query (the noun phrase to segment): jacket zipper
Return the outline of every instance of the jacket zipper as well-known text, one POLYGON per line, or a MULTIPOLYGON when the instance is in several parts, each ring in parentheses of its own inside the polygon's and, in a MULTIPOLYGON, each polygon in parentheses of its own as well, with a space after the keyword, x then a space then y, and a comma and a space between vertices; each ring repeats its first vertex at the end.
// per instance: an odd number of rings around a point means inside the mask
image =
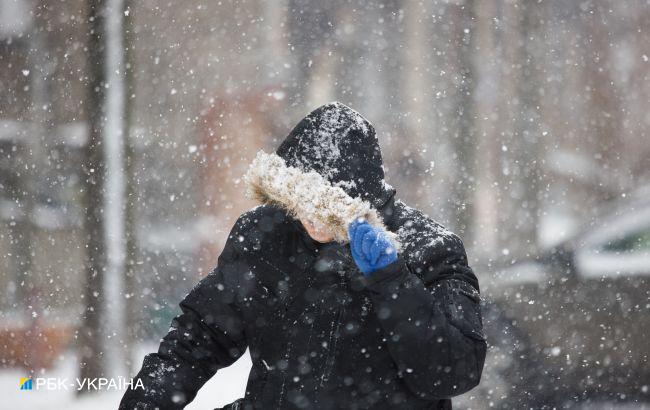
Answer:
POLYGON ((330 336, 328 343, 329 343, 329 348, 324 367, 320 380, 320 387, 324 386, 324 382, 328 381, 334 364, 336 360, 336 355, 339 336, 338 335, 344 308, 343 306, 339 306, 336 317, 336 319, 332 324, 330 336))

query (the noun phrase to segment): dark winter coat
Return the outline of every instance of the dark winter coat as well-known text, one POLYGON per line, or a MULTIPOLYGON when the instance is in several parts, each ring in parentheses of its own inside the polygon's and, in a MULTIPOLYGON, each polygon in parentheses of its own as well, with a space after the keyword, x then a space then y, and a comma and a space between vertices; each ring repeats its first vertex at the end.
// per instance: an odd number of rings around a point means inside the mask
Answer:
MULTIPOLYGON (((242 214, 234 225, 215 269, 192 289, 180 305, 182 313, 175 318, 157 353, 147 355, 137 377, 142 379, 146 389, 126 392, 119 409, 181 409, 194 398, 200 387, 220 369, 230 365, 249 348, 253 363, 244 398, 225 408, 252 409, 451 409, 450 398, 468 391, 479 383, 486 352, 479 302, 478 280, 468 265, 462 241, 433 220, 395 198, 395 190, 383 182, 380 153, 374 130, 366 121, 362 127, 351 126, 350 117, 359 114, 341 104, 331 104, 314 111, 295 128, 276 153, 304 169, 316 169, 333 181, 339 175, 327 170, 328 165, 340 173, 342 179, 372 181, 367 198, 381 214, 388 230, 397 233, 402 246, 398 260, 365 278, 356 267, 347 244, 315 242, 306 232, 299 221, 278 205, 261 205, 242 214), (335 144, 347 139, 346 155, 327 165, 322 158, 300 151, 308 138, 315 139, 314 130, 335 144), (338 111, 334 127, 324 127, 320 120, 333 112, 338 111)), ((360 184, 345 189, 362 189, 360 184)))

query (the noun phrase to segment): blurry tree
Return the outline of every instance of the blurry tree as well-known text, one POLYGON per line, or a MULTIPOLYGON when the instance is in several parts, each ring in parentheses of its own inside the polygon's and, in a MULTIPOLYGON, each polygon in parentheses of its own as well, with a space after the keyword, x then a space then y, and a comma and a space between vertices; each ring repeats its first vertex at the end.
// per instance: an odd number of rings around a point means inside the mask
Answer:
POLYGON ((454 113, 457 121, 456 128, 450 136, 450 141, 453 148, 455 166, 457 174, 454 179, 455 184, 451 188, 452 205, 455 210, 456 216, 455 220, 457 233, 470 244, 473 234, 471 230, 473 226, 476 176, 476 123, 474 98, 477 78, 475 78, 475 51, 476 5, 474 0, 468 0, 457 4, 453 4, 453 44, 457 44, 457 74, 454 80, 456 89, 454 113))
POLYGON ((543 85, 542 61, 540 57, 544 52, 545 46, 540 29, 545 19, 542 2, 520 2, 516 10, 517 21, 515 22, 518 34, 515 41, 518 80, 513 98, 516 100, 514 115, 513 145, 511 149, 518 156, 514 159, 513 169, 517 171, 513 177, 516 181, 513 195, 515 200, 516 218, 516 238, 509 246, 519 248, 518 252, 522 254, 533 252, 537 246, 537 231, 539 224, 540 197, 544 184, 542 163, 545 157, 544 146, 542 139, 540 108, 541 103, 540 90, 543 85))
POLYGON ((300 112, 308 101, 313 69, 323 63, 327 58, 327 45, 332 45, 332 39, 336 25, 336 11, 339 6, 339 1, 325 3, 314 0, 289 0, 288 11, 288 33, 289 47, 295 55, 296 68, 292 70, 294 74, 288 92, 292 101, 291 105, 296 108, 296 112, 300 112))
POLYGON ((124 285, 132 285, 135 242, 133 233, 134 219, 133 211, 134 189, 132 176, 133 170, 133 152, 128 141, 128 127, 130 104, 133 94, 132 71, 126 81, 123 74, 129 63, 126 59, 132 52, 124 43, 125 38, 130 39, 131 25, 123 21, 130 13, 129 5, 120 0, 114 1, 95 1, 89 4, 88 71, 87 108, 89 112, 89 136, 84 167, 86 188, 85 204, 87 239, 87 283, 86 306, 82 330, 81 377, 113 377, 124 374, 130 363, 128 359, 129 341, 132 336, 132 327, 128 326, 125 313, 132 305, 128 300, 129 291, 124 285))
POLYGON ((581 20, 584 39, 584 89, 587 107, 585 128, 582 130, 587 138, 593 139, 594 150, 593 155, 598 167, 604 171, 598 175, 596 183, 593 187, 595 196, 600 200, 605 201, 618 197, 626 180, 612 178, 611 170, 627 167, 623 160, 622 143, 624 108, 620 100, 619 91, 614 83, 613 70, 613 62, 609 51, 613 37, 612 29, 608 28, 607 17, 612 12, 610 8, 599 2, 595 2, 588 7, 581 20))
POLYGON ((386 122, 391 124, 391 130, 379 129, 380 135, 389 132, 387 145, 382 152, 387 163, 393 162, 397 166, 394 172, 390 173, 391 180, 399 192, 398 196, 412 203, 417 199, 416 191, 423 174, 424 167, 418 152, 424 147, 419 146, 414 126, 409 108, 410 90, 407 86, 407 71, 404 63, 407 57, 407 51, 405 44, 410 34, 404 23, 418 11, 412 9, 414 5, 407 6, 405 0, 390 0, 383 3, 382 16, 385 33, 382 40, 385 44, 386 49, 391 51, 383 54, 381 62, 382 78, 385 85, 384 103, 382 116, 386 116, 386 122))
POLYGON ((28 154, 25 158, 25 165, 20 192, 23 211, 23 217, 18 224, 16 256, 19 262, 21 275, 19 278, 22 290, 23 302, 28 308, 29 316, 29 331, 26 343, 28 344, 25 365, 32 369, 42 365, 41 355, 45 353, 39 349, 38 338, 40 324, 44 307, 38 278, 35 274, 34 257, 34 246, 37 226, 35 224, 35 210, 39 203, 46 200, 42 185, 44 170, 38 163, 39 159, 47 155, 47 137, 53 128, 51 82, 54 67, 50 60, 51 54, 49 39, 45 28, 51 15, 51 11, 46 0, 40 0, 35 3, 35 23, 29 37, 28 66, 32 68, 30 72, 30 101, 28 119, 31 124, 31 137, 26 142, 28 154))
POLYGON ((124 44, 124 70, 125 90, 123 131, 125 172, 126 179, 125 208, 125 228, 126 250, 124 272, 124 283, 125 311, 129 313, 124 317, 126 329, 123 334, 124 340, 124 347, 126 351, 127 370, 134 370, 139 363, 135 363, 132 357, 133 347, 137 341, 137 327, 138 320, 135 294, 139 288, 136 279, 136 270, 138 255, 136 208, 138 201, 138 192, 135 171, 136 153, 132 141, 134 130, 134 119, 136 91, 135 83, 136 79, 136 74, 135 66, 136 36, 134 24, 134 15, 135 9, 133 0, 124 0, 123 38, 124 44))
MULTIPOLYGON (((81 378, 97 378, 105 375, 105 359, 103 352, 102 320, 104 316, 104 301, 103 282, 106 263, 106 248, 103 218, 103 202, 105 170, 103 158, 102 131, 105 125, 104 111, 105 107, 105 29, 103 9, 104 0, 89 0, 87 4, 88 8, 87 67, 87 89, 86 102, 89 126, 88 138, 82 171, 84 178, 84 202, 85 218, 84 223, 86 246, 86 275, 83 322, 80 332, 80 344, 79 349, 81 378)), ((79 390, 80 393, 88 390, 79 390)))

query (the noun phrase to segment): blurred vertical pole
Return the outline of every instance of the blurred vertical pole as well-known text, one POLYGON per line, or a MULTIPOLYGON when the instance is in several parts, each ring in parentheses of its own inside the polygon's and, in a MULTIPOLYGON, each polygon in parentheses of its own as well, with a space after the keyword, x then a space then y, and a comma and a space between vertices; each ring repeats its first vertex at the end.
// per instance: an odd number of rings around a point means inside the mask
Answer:
POLYGON ((496 103, 499 121, 495 142, 496 147, 495 166, 498 170, 495 174, 495 185, 492 193, 497 196, 496 221, 498 228, 496 233, 497 239, 497 247, 505 256, 513 250, 513 255, 517 253, 520 242, 517 230, 517 212, 520 200, 514 192, 517 184, 513 181, 519 153, 515 133, 519 114, 519 105, 518 90, 521 72, 520 67, 520 36, 519 23, 521 13, 517 2, 507 2, 499 1, 497 5, 497 14, 498 22, 496 36, 499 63, 499 76, 501 80, 499 86, 499 97, 496 103))
POLYGON ((626 175, 623 167, 630 166, 622 160, 621 151, 623 147, 621 136, 625 127, 623 121, 624 113, 616 85, 613 80, 611 56, 612 38, 612 29, 607 23, 608 15, 612 11, 604 5, 595 2, 589 5, 581 20, 584 25, 582 29, 586 37, 585 46, 583 50, 585 56, 584 71, 584 77, 586 101, 586 123, 582 132, 587 138, 591 139, 592 154, 598 165, 603 171, 594 193, 599 201, 608 201, 618 197, 630 182, 622 178, 612 185, 607 176, 612 174, 612 170, 620 170, 617 176, 626 175))
POLYGON ((89 137, 83 171, 85 175, 85 225, 87 240, 86 308, 81 332, 80 367, 80 377, 91 377, 125 375, 123 338, 124 308, 122 286, 124 258, 124 224, 123 203, 124 199, 123 124, 124 85, 122 79, 123 62, 122 39, 122 0, 96 1, 89 2, 88 75, 89 80, 87 102, 89 121, 89 137), (111 358, 110 363, 106 359, 107 355, 111 358))
POLYGON ((41 194, 42 168, 47 159, 47 135, 52 129, 52 117, 51 92, 48 84, 54 67, 50 61, 48 40, 46 30, 49 14, 47 2, 42 0, 36 0, 33 5, 35 23, 29 37, 28 63, 30 68, 30 104, 29 117, 31 128, 28 133, 31 138, 27 140, 26 168, 21 181, 22 212, 23 216, 17 226, 17 240, 16 255, 20 268, 19 282, 24 304, 26 308, 29 331, 26 349, 28 355, 22 363, 31 370, 37 369, 42 363, 42 353, 38 347, 42 309, 39 285, 34 267, 35 243, 38 227, 34 222, 34 212, 41 194))
POLYGON ((517 159, 518 179, 520 205, 515 207, 517 215, 515 229, 517 240, 512 244, 519 248, 518 253, 526 255, 535 251, 537 244, 537 229, 539 222, 540 196, 543 183, 541 165, 544 160, 544 154, 542 149, 541 132, 540 99, 539 90, 542 84, 542 79, 539 72, 541 64, 538 54, 543 46, 539 40, 542 17, 540 2, 521 1, 519 5, 518 34, 518 58, 520 67, 520 73, 516 91, 519 107, 514 120, 514 139, 515 150, 520 155, 517 159))
MULTIPOLYGON (((362 13, 357 9, 358 5, 353 3, 349 4, 339 3, 333 18, 337 27, 335 31, 336 47, 332 47, 337 51, 331 74, 334 78, 330 81, 334 89, 334 98, 360 111, 362 105, 368 94, 364 83, 361 78, 368 60, 367 46, 363 46, 363 38, 359 35, 366 32, 366 13, 362 13)), ((324 62, 329 60, 320 59, 324 62)))
POLYGON ((451 143, 457 168, 457 174, 451 195, 453 205, 456 211, 456 231, 467 244, 471 244, 473 239, 473 218, 474 214, 476 158, 476 132, 474 99, 475 87, 475 72, 474 63, 476 26, 475 21, 475 0, 467 0, 454 7, 454 17, 452 22, 456 36, 458 47, 458 75, 456 97, 456 131, 452 137, 451 143))
MULTIPOLYGON (((385 77, 384 82, 386 89, 385 93, 386 99, 386 116, 390 118, 391 126, 395 131, 395 143, 398 139, 401 146, 405 146, 410 134, 404 112, 405 102, 408 92, 404 84, 404 75, 403 68, 405 32, 404 27, 404 0, 387 0, 384 4, 384 16, 386 51, 382 67, 385 77)), ((405 165, 402 160, 405 153, 400 150, 395 153, 401 165, 405 165)), ((403 170, 407 171, 401 176, 405 182, 411 179, 409 170, 403 170)))
POLYGON ((499 227, 497 220, 501 200, 499 178, 499 154, 501 150, 501 134, 504 125, 499 106, 499 99, 506 89, 503 79, 499 72, 504 63, 499 42, 502 21, 501 0, 487 0, 478 3, 476 7, 476 59, 482 63, 475 66, 477 79, 475 105, 477 137, 476 171, 476 199, 474 209, 474 243, 472 251, 473 256, 485 260, 493 257, 500 244, 498 235, 499 227))
POLYGON ((287 86, 288 99, 290 107, 295 107, 297 111, 302 111, 308 98, 309 88, 311 77, 311 63, 315 46, 316 38, 306 35, 308 30, 318 30, 318 25, 311 22, 311 0, 289 0, 288 20, 289 48, 293 57, 291 62, 286 64, 294 63, 292 68, 291 66, 292 75, 287 86))
POLYGON ((291 83, 288 85, 290 106, 296 108, 296 113, 301 113, 305 111, 305 106, 309 101, 309 96, 313 78, 314 64, 318 63, 320 54, 324 49, 323 45, 334 35, 336 19, 334 17, 339 7, 339 0, 328 4, 314 0, 289 0, 288 7, 288 19, 289 49, 293 57, 292 61, 296 67, 292 69, 291 83))
POLYGON ((413 175, 409 178, 412 182, 411 192, 416 206, 428 214, 435 215, 437 212, 434 201, 436 184, 432 178, 434 153, 432 142, 437 121, 436 117, 431 114, 431 105, 432 76, 427 74, 431 68, 430 47, 433 42, 429 30, 433 7, 428 2, 412 2, 408 1, 403 3, 404 11, 404 64, 402 70, 404 77, 402 82, 404 97, 403 106, 406 113, 406 120, 408 128, 408 135, 411 145, 411 156, 413 175))
POLYGON ((387 134, 387 145, 395 148, 386 150, 382 153, 386 163, 392 163, 397 165, 396 172, 391 173, 391 180, 396 186, 401 198, 420 208, 417 191, 425 170, 420 159, 418 140, 413 137, 414 131, 409 113, 411 95, 408 85, 409 80, 408 75, 412 73, 412 67, 408 67, 408 56, 405 45, 408 41, 406 10, 409 6, 405 0, 391 0, 385 2, 383 10, 384 18, 386 50, 382 66, 385 88, 385 116, 387 120, 388 127, 392 132, 387 134))
POLYGON ((126 179, 125 214, 125 228, 126 250, 124 272, 125 316, 125 330, 124 334, 127 372, 132 373, 135 369, 135 364, 133 360, 134 347, 137 339, 138 319, 136 312, 136 301, 135 292, 137 287, 136 280, 136 263, 138 251, 135 211, 138 200, 135 177, 135 163, 136 159, 135 152, 132 142, 132 134, 134 127, 134 120, 133 113, 135 109, 135 66, 136 62, 135 55, 136 38, 134 25, 135 9, 133 0, 124 0, 124 22, 123 27, 124 37, 124 70, 125 94, 123 115, 125 174, 126 179))
MULTIPOLYGON (((276 1, 263 3, 264 20, 267 24, 265 28, 267 32, 264 39, 267 65, 268 71, 268 76, 271 80, 271 85, 277 85, 278 82, 283 83, 291 78, 284 67, 287 62, 288 56, 286 45, 287 41, 287 13, 288 7, 287 0, 278 0, 276 1)), ((132 0, 125 0, 128 2, 132 0)))
MULTIPOLYGON (((80 330, 80 378, 93 378, 105 376, 105 357, 103 353, 103 347, 101 327, 104 310, 104 300, 103 283, 106 253, 103 219, 103 200, 105 167, 103 161, 102 130, 105 124, 104 111, 105 80, 104 63, 104 31, 103 0, 89 0, 87 4, 88 9, 87 68, 87 94, 85 103, 88 114, 89 130, 82 169, 84 186, 83 199, 85 211, 84 225, 86 240, 86 261, 85 306, 82 326, 80 330)), ((83 389, 78 391, 80 394, 89 390, 83 389)))
POLYGON ((104 217, 107 258, 107 267, 104 277, 104 286, 106 313, 104 322, 106 326, 106 353, 111 359, 107 368, 108 374, 113 377, 126 375, 124 338, 125 318, 124 277, 125 251, 125 216, 124 207, 126 190, 125 186, 126 180, 124 170, 124 113, 125 101, 124 64, 123 0, 107 0, 105 4, 105 48, 106 102, 106 121, 102 130, 105 168, 104 217))

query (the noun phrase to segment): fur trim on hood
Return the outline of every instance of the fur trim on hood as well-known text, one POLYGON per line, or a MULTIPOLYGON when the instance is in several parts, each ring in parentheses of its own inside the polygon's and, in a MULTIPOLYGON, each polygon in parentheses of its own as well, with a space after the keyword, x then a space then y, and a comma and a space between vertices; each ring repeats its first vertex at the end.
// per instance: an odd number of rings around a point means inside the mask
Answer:
POLYGON ((243 178, 246 186, 246 193, 249 198, 257 200, 261 203, 275 205, 287 211, 291 216, 299 218, 306 218, 327 228, 333 235, 335 241, 342 243, 349 243, 348 230, 349 224, 357 218, 364 218, 371 225, 384 230, 397 251, 401 250, 396 234, 387 230, 379 213, 373 208, 369 202, 357 197, 353 198, 339 186, 333 184, 317 172, 312 170, 306 171, 287 165, 281 157, 274 153, 269 154, 260 150, 252 162, 243 178))

